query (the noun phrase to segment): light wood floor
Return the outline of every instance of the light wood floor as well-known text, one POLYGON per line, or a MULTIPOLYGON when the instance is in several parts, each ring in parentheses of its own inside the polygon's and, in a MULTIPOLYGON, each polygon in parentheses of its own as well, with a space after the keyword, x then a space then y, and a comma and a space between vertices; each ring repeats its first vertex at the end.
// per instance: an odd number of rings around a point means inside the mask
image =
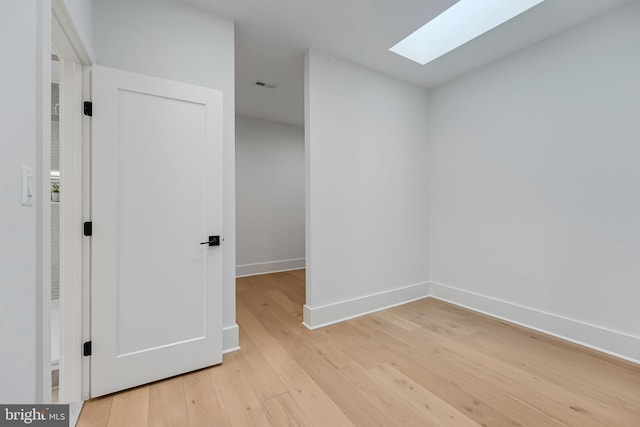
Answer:
POLYGON ((473 426, 640 426, 640 367, 553 338, 432 299, 423 300, 310 332, 301 324, 304 295, 304 270, 237 279, 237 316, 242 350, 226 355, 222 365, 86 402, 78 426, 290 426, 473 426))

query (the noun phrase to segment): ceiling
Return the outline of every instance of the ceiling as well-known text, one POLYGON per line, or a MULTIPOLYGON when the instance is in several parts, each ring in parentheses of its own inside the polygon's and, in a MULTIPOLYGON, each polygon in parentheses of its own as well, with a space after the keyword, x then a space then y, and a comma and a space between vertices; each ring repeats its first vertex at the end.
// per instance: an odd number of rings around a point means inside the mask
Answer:
POLYGON ((236 24, 236 110, 238 114, 293 124, 304 125, 303 96, 303 56, 307 49, 312 48, 423 87, 429 88, 445 82, 621 5, 630 0, 547 0, 521 15, 430 63, 422 66, 389 51, 390 47, 454 4, 455 0, 183 0, 208 10, 219 16, 234 20, 236 24), (254 85, 257 80, 279 85, 275 90, 254 85))

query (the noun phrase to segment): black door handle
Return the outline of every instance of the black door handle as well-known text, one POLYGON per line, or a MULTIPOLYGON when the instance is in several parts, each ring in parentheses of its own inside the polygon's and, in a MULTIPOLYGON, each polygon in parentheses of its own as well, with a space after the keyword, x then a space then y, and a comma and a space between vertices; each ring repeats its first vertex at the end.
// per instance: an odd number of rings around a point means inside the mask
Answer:
POLYGON ((208 244, 210 246, 219 246, 220 244, 220 236, 209 236, 209 240, 204 242, 199 243, 202 245, 208 244))

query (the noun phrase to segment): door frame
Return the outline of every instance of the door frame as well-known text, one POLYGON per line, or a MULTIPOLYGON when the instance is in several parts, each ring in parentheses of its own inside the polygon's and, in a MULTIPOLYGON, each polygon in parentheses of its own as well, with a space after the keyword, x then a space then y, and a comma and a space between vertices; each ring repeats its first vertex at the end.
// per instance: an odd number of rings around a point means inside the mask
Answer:
POLYGON ((90 120, 82 114, 82 101, 90 98, 90 67, 93 61, 77 29, 63 0, 52 0, 51 41, 60 60, 60 164, 61 176, 60 289, 60 324, 61 332, 59 376, 59 402, 68 403, 80 401, 89 398, 89 359, 81 355, 82 342, 89 339, 90 314, 88 309, 90 298, 89 276, 90 242, 83 236, 81 224, 90 218, 90 120))

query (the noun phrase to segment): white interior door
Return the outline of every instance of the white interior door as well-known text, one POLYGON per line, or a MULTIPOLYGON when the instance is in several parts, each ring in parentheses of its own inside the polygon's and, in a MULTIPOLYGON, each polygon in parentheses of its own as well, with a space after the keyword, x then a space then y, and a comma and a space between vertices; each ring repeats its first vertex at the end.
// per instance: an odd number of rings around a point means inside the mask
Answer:
POLYGON ((92 333, 91 396, 95 397, 209 366, 222 362, 222 252, 219 247, 199 244, 222 232, 222 93, 215 90, 97 66, 93 70, 92 165, 92 214, 91 329, 92 333))

